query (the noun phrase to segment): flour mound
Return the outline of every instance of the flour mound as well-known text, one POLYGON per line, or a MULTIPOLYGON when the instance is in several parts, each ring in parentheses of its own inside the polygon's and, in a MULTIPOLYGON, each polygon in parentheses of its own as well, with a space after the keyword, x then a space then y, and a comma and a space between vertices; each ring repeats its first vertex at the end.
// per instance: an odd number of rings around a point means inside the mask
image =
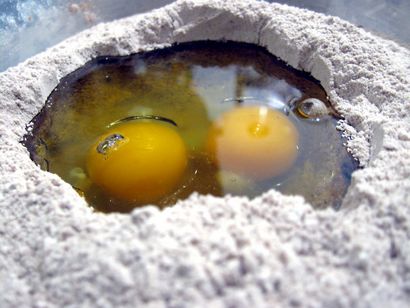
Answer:
POLYGON ((284 307, 407 307, 410 297, 410 52, 394 43, 376 37, 340 19, 282 5, 248 1, 193 1, 183 0, 149 13, 95 26, 1 74, 0 81, 0 307, 284 307), (27 150, 19 143, 30 120, 37 114, 60 79, 95 57, 103 55, 123 55, 168 46, 173 43, 207 39, 240 41, 261 45, 293 67, 310 72, 323 85, 335 107, 346 119, 339 125, 348 139, 347 146, 364 168, 353 173, 353 181, 340 211, 327 210, 316 211, 300 197, 283 195, 273 190, 253 200, 229 196, 222 198, 196 195, 162 211, 150 206, 135 210, 129 215, 94 213, 73 189, 56 175, 42 171, 30 160, 27 150))

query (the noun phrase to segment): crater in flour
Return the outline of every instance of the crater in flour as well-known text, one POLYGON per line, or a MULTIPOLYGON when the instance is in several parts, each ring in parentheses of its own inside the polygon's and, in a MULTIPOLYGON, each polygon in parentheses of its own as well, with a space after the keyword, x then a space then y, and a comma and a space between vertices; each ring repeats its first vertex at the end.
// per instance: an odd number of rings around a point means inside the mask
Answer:
POLYGON ((339 206, 350 182, 350 177, 356 165, 343 146, 342 138, 336 128, 338 118, 320 85, 311 76, 290 68, 259 46, 241 43, 208 41, 182 44, 168 48, 124 57, 101 57, 90 62, 64 79, 50 96, 44 108, 32 121, 33 131, 25 137, 25 144, 30 151, 32 159, 44 169, 59 175, 87 199, 89 204, 99 210, 124 212, 145 204, 171 205, 195 192, 220 196, 227 194, 254 197, 272 188, 287 194, 299 194, 318 207, 339 206))

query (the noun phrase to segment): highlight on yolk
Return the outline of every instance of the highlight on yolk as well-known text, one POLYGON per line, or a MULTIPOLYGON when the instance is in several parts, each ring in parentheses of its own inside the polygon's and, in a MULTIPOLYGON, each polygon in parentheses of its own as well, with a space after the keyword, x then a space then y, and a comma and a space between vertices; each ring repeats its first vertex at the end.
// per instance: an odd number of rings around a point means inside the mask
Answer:
POLYGON ((157 121, 136 121, 117 125, 108 130, 106 134, 100 136, 89 152, 87 159, 87 171, 92 181, 107 192, 120 199, 140 203, 151 203, 170 193, 180 183, 187 165, 187 154, 184 142, 175 128, 168 124, 157 121))
POLYGON ((293 123, 289 120, 287 116, 278 111, 265 106, 258 106, 254 105, 237 107, 225 113, 213 123, 210 129, 207 140, 207 149, 213 161, 223 170, 231 171, 241 175, 247 176, 257 181, 267 179, 282 174, 290 168, 294 162, 297 156, 298 146, 298 132, 293 123))

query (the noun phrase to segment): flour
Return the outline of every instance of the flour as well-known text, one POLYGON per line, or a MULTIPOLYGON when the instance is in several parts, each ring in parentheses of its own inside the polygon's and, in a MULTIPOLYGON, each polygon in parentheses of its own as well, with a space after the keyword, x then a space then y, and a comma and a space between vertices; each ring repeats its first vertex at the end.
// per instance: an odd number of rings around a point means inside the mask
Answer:
POLYGON ((282 5, 248 1, 193 1, 183 0, 149 13, 95 26, 30 59, 0 75, 0 307, 191 307, 195 306, 220 307, 407 307, 410 297, 410 52, 394 43, 376 37, 340 19, 282 5), (46 99, 60 79, 96 56, 105 55, 123 55, 170 45, 170 43, 204 39, 240 41, 259 44, 294 67, 309 72, 322 83, 335 107, 346 118, 339 126, 348 138, 347 146, 364 168, 354 173, 352 183, 340 211, 327 210, 316 211, 300 197, 283 195, 273 190, 253 200, 229 196, 222 198, 195 195, 163 211, 151 206, 135 210, 129 215, 94 213, 69 185, 55 175, 42 171, 30 160, 27 150, 19 143, 29 122, 42 107, 46 99))

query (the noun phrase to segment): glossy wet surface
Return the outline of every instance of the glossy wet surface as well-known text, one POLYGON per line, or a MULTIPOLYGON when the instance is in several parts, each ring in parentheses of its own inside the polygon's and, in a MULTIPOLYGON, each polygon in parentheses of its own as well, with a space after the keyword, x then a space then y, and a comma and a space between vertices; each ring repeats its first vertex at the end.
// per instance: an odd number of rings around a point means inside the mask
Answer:
POLYGON ((65 78, 50 96, 45 107, 33 121, 33 131, 25 137, 25 143, 33 159, 44 169, 59 175, 85 197, 91 206, 105 212, 117 211, 126 212, 137 206, 153 203, 162 207, 173 204, 195 192, 220 196, 226 194, 256 196, 273 187, 285 193, 302 195, 316 207, 339 206, 350 182, 350 176, 356 165, 343 146, 343 140, 336 128, 337 122, 323 89, 309 76, 291 69, 261 48, 246 44, 200 42, 184 44, 161 50, 124 57, 105 57, 94 60, 65 78), (156 160, 133 168, 128 158, 137 156, 149 160, 156 155, 118 151, 122 138, 131 139, 144 132, 152 132, 157 145, 156 150, 163 154, 156 160), (153 192, 151 200, 137 197, 151 188, 139 186, 135 195, 124 193, 123 187, 134 180, 122 174, 138 174, 148 175, 141 182, 147 183, 148 178, 161 187, 153 192), (170 161, 169 149, 178 141, 171 143, 159 133, 162 128, 183 141, 181 151, 170 161), (107 146, 124 164, 110 169, 105 165, 115 160, 108 157, 109 153, 98 153, 98 149, 107 146), (277 141, 269 149, 262 143, 255 143, 261 134, 277 141), (288 128, 282 131, 296 131, 277 142, 278 133, 284 126, 288 128), (128 124, 139 131, 126 131, 116 135, 116 129, 122 130, 128 124), (254 118, 234 118, 244 110, 246 115, 254 112, 254 118), (174 181, 159 180, 165 173, 175 177, 174 181), (253 127, 241 135, 241 123, 253 127), (115 177, 114 188, 106 181, 115 177), (94 157, 105 158, 95 165, 94 157), (177 171, 167 168, 176 165, 181 166, 177 171), (281 126, 276 125, 278 117, 283 120, 281 126), (259 156, 270 151, 275 155, 259 156), (122 170, 120 174, 115 174, 116 170, 122 170), (266 172, 256 170, 271 170, 266 172))

